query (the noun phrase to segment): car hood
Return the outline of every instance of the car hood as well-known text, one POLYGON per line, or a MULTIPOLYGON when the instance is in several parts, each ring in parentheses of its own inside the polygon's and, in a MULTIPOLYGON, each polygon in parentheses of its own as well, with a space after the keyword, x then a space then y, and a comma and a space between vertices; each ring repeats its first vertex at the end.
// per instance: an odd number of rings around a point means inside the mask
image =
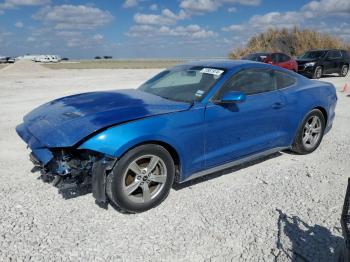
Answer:
POLYGON ((76 144, 88 136, 99 130, 130 121, 147 117, 186 110, 190 107, 190 103, 177 102, 168 100, 161 97, 133 89, 115 91, 86 93, 66 97, 55 100, 45 104, 35 109, 25 116, 21 125, 16 128, 17 132, 28 144, 31 148, 50 147, 68 147, 76 144))

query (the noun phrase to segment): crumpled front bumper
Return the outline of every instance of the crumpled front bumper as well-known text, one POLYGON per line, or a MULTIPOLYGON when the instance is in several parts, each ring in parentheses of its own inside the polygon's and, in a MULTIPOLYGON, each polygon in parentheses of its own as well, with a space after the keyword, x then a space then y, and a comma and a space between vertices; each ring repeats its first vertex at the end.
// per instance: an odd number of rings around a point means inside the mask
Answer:
POLYGON ((40 141, 29 132, 24 123, 22 123, 16 127, 16 131, 17 133, 32 151, 32 155, 31 159, 33 163, 33 160, 37 161, 36 165, 40 164, 44 166, 50 162, 53 158, 54 157, 51 151, 43 145, 42 145, 40 141))
MULTIPOLYGON (((61 149, 56 152, 55 149, 50 150, 43 145, 36 137, 31 134, 24 124, 21 124, 16 127, 16 131, 31 150, 30 159, 33 164, 39 170, 44 181, 52 181, 56 178, 58 178, 59 183, 52 183, 62 192, 70 192, 71 195, 76 195, 77 192, 91 184, 92 193, 97 203, 102 204, 108 203, 108 199, 106 193, 106 179, 107 173, 111 172, 117 160, 117 159, 100 155, 91 159, 89 163, 85 160, 81 158, 80 152, 74 156, 70 156, 71 160, 65 159, 64 152, 68 152, 75 150, 71 148, 61 149)), ((63 193, 67 196, 69 194, 63 193)))

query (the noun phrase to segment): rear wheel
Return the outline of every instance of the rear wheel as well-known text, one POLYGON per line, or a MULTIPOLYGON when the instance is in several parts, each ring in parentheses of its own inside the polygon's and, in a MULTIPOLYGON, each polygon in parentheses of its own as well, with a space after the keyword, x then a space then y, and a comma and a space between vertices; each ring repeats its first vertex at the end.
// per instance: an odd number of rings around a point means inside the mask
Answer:
POLYGON ((347 65, 343 65, 340 71, 339 75, 342 77, 346 77, 346 75, 347 75, 349 70, 349 66, 347 65))
POLYGON ((146 211, 160 204, 168 195, 174 180, 175 170, 173 159, 167 150, 160 145, 152 144, 138 146, 126 153, 118 162, 111 173, 107 178, 107 182, 106 189, 109 199, 120 208, 128 212, 136 213, 146 211))
POLYGON ((323 73, 323 68, 321 66, 317 66, 314 72, 313 77, 314 79, 318 79, 322 77, 323 73))
POLYGON ((306 117, 299 129, 294 142, 292 146, 292 150, 297 153, 302 154, 308 154, 312 152, 317 149, 321 142, 324 134, 325 126, 325 119, 321 111, 317 109, 313 109, 306 117))

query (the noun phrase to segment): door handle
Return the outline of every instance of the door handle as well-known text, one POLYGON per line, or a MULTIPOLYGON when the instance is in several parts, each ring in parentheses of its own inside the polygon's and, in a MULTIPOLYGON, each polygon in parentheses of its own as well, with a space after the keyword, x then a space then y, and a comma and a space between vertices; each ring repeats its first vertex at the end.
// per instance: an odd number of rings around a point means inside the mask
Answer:
POLYGON ((274 103, 272 107, 274 108, 272 109, 279 109, 283 107, 284 105, 285 104, 281 102, 278 102, 274 103))

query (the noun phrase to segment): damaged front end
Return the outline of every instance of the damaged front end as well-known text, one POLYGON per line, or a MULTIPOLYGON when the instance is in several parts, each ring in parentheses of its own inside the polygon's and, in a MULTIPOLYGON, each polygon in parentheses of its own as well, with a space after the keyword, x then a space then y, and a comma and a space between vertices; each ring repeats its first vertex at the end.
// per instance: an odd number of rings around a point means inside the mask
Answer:
POLYGON ((108 201, 105 191, 106 176, 113 169, 116 159, 104 156, 105 155, 88 150, 79 150, 72 148, 65 148, 61 149, 53 149, 49 150, 53 157, 46 164, 39 160, 34 151, 30 154, 30 158, 34 165, 33 172, 40 171, 41 175, 40 178, 44 181, 52 184, 58 188, 60 193, 66 198, 71 198, 92 192, 97 203, 106 204, 108 201))

